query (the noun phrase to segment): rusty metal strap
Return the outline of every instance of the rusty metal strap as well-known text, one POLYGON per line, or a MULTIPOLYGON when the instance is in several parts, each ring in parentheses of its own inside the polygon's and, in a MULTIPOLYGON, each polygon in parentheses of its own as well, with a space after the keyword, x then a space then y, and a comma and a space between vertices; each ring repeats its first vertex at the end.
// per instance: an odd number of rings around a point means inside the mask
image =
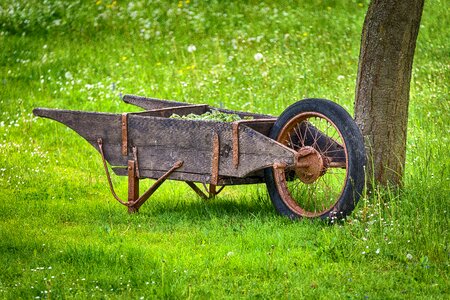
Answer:
POLYGON ((127 113, 123 113, 122 115, 121 122, 122 140, 122 144, 121 151, 123 156, 127 156, 128 154, 128 115, 127 113))
POLYGON ((219 136, 217 132, 214 132, 213 139, 213 154, 212 158, 211 175, 211 184, 213 185, 217 185, 218 183, 219 164, 220 150, 220 143, 219 136))
POLYGON ((97 141, 100 153, 102 157, 102 160, 105 171, 109 186, 111 192, 115 199, 120 203, 126 206, 128 206, 128 203, 125 202, 119 198, 115 192, 111 179, 110 175, 106 162, 103 150, 103 143, 101 138, 98 138, 97 141))

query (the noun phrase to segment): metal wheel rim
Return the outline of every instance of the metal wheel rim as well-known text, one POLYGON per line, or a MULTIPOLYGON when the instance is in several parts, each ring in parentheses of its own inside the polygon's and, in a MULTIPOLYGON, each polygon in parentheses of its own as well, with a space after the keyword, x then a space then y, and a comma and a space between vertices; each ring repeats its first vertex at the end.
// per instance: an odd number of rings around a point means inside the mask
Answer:
MULTIPOLYGON (((335 124, 329 118, 322 114, 317 112, 305 112, 297 115, 284 125, 277 138, 277 141, 293 149, 295 148, 288 146, 286 138, 291 135, 294 128, 303 122, 313 118, 324 120, 335 130, 338 135, 339 140, 345 154, 345 176, 342 180, 342 183, 340 187, 340 191, 335 193, 336 195, 334 200, 320 210, 310 211, 302 207, 292 195, 287 183, 286 174, 289 167, 283 166, 274 168, 274 178, 277 189, 283 201, 292 211, 301 216, 312 218, 320 216, 330 212, 342 196, 348 177, 348 153, 342 133, 335 124)), ((321 178, 327 174, 325 173, 321 178)))

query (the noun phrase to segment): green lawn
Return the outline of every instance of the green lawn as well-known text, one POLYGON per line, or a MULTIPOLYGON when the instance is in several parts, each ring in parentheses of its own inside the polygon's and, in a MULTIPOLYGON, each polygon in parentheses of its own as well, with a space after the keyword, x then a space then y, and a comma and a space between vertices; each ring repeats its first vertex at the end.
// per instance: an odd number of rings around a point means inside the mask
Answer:
MULTIPOLYGON (((450 103, 449 92, 450 38, 447 1, 426 1, 415 57, 411 93, 405 184, 403 191, 379 190, 363 198, 351 216, 341 223, 331 226, 319 221, 292 221, 277 214, 270 202, 264 185, 229 187, 216 199, 204 202, 185 183, 166 182, 141 209, 139 214, 131 215, 110 196, 98 152, 74 132, 59 123, 33 117, 32 108, 41 107, 109 112, 138 111, 120 100, 120 94, 133 94, 277 115, 297 100, 308 97, 328 98, 340 104, 352 113, 361 32, 367 1, 208 1, 82 1, 1 0, 0 7, 0 298, 11 299, 51 298, 255 298, 446 299, 450 293, 450 242, 449 238, 450 188, 450 103)), ((126 179, 114 177, 113 181, 121 196, 126 194, 126 179)), ((142 190, 151 183, 142 181, 142 190)))

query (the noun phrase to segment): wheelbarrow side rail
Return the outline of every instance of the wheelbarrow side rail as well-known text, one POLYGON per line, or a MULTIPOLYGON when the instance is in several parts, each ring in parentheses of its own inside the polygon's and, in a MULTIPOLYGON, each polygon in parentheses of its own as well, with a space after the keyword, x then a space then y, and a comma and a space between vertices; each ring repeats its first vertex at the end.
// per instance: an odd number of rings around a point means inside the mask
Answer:
MULTIPOLYGON (((125 103, 132 104, 136 106, 140 107, 146 110, 159 110, 164 108, 169 109, 177 107, 183 107, 196 106, 198 105, 174 101, 170 100, 166 100, 154 98, 149 98, 140 96, 130 95, 124 95, 123 100, 125 103)), ((275 118, 275 117, 269 115, 253 113, 237 111, 220 108, 212 107, 214 106, 204 105, 208 108, 203 112, 214 110, 224 113, 229 114, 235 114, 242 118, 249 117, 256 119, 260 119, 275 118)))

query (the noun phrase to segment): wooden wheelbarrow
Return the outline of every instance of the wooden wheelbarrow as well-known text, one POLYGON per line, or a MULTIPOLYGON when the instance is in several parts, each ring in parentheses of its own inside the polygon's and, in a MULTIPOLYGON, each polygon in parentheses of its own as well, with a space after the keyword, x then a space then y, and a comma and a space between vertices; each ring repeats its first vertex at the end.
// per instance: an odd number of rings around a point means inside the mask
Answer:
POLYGON ((65 124, 87 140, 101 154, 110 189, 116 200, 128 207, 129 212, 137 212, 142 205, 166 179, 184 181, 201 197, 206 199, 216 196, 226 185, 266 183, 271 200, 278 212, 292 218, 306 217, 315 218, 343 218, 353 210, 361 194, 364 184, 364 172, 365 156, 363 140, 360 131, 348 113, 341 107, 330 101, 322 99, 308 99, 297 102, 290 106, 277 118, 271 116, 216 108, 206 105, 195 105, 178 102, 127 95, 122 100, 146 109, 142 112, 117 114, 36 108, 33 112, 36 116, 49 118, 65 124), (175 119, 170 116, 201 115, 212 110, 224 114, 233 114, 242 119, 232 122, 180 119, 175 119), (113 188, 107 162, 117 176, 128 176, 128 200, 123 200, 118 197, 113 188), (144 178, 157 179, 144 194, 139 195, 139 180, 144 178), (205 192, 201 188, 196 183, 204 184, 205 192))

